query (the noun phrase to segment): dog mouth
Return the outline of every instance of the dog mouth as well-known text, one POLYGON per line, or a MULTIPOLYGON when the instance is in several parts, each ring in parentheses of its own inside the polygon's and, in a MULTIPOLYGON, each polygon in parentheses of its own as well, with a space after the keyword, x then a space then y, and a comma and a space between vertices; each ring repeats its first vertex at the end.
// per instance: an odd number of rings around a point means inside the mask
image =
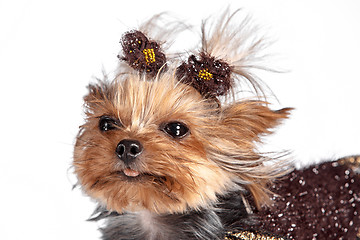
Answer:
POLYGON ((139 181, 151 179, 156 177, 148 173, 142 172, 130 168, 126 168, 121 170, 115 172, 116 175, 120 176, 123 180, 132 182, 133 181, 139 181))
POLYGON ((125 168, 125 169, 119 171, 113 172, 117 175, 120 176, 123 180, 131 182, 145 181, 149 181, 158 183, 162 183, 167 180, 165 176, 161 176, 155 175, 145 172, 140 172, 140 171, 129 168, 125 168))
POLYGON ((127 168, 122 171, 125 176, 135 178, 133 177, 138 177, 140 174, 140 172, 129 168, 127 168))

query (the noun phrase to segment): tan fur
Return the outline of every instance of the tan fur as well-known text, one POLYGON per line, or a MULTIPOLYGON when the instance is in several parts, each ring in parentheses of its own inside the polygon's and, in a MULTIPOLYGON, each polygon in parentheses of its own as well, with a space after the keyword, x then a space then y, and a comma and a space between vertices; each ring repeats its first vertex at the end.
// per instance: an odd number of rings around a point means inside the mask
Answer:
POLYGON ((171 17, 165 13, 161 13, 153 16, 149 19, 140 25, 138 29, 142 32, 146 34, 149 38, 158 41, 162 45, 163 50, 168 50, 171 44, 175 41, 175 37, 181 32, 185 30, 191 28, 183 22, 185 21, 180 21, 171 17))
POLYGON ((216 201, 216 194, 222 194, 228 190, 237 188, 236 182, 251 190, 257 201, 262 202, 266 194, 266 184, 273 175, 273 170, 263 166, 261 156, 254 151, 254 141, 259 141, 259 135, 269 133, 269 128, 275 127, 281 119, 287 116, 288 109, 273 113, 263 102, 243 102, 235 103, 222 109, 217 109, 192 88, 178 82, 168 73, 153 81, 145 81, 133 75, 124 80, 118 79, 113 82, 90 85, 90 94, 85 97, 87 113, 86 123, 82 126, 75 145, 74 161, 75 171, 85 191, 91 196, 97 199, 109 209, 119 212, 147 209, 157 213, 172 213, 207 207, 216 201), (144 151, 131 167, 143 174, 131 181, 121 174, 125 167, 115 154, 116 145, 123 139, 139 140, 144 145, 144 151), (161 130, 159 126, 172 121, 184 122, 190 128, 190 134, 181 139, 173 139, 161 130), (124 127, 108 132, 101 132, 98 127, 99 117, 104 115, 118 118, 124 127))

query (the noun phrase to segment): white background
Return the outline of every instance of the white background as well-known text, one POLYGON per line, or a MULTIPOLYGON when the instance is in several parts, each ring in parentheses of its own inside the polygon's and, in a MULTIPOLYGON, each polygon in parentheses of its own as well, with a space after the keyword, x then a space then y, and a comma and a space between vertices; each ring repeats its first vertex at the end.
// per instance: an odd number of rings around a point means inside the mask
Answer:
MULTIPOLYGON (((82 98, 86 91, 86 86, 94 76, 100 76, 103 68, 108 72, 114 71, 117 61, 116 55, 120 49, 118 42, 123 32, 136 27, 143 20, 156 13, 167 11, 197 27, 202 19, 225 8, 229 3, 232 9, 243 8, 245 13, 251 14, 255 22, 262 27, 263 33, 276 41, 270 50, 278 56, 272 65, 288 71, 282 74, 259 73, 263 79, 275 93, 283 107, 288 106, 297 108, 291 118, 279 129, 278 134, 267 141, 276 149, 291 149, 294 160, 303 165, 352 154, 360 154, 359 93, 360 71, 360 4, 357 0, 321 1, 306 0, 300 1, 283 0, 269 1, 196 1, 192 0, 172 1, 73 1, 9 0, 0 2, 0 112, 1 116, 0 187, 1 214, 0 219, 0 239, 100 239, 96 224, 84 221, 92 212, 94 204, 77 189, 72 190, 72 185, 75 181, 71 173, 72 147, 79 126, 82 122, 82 98)), ((187 50, 197 40, 184 38, 177 43, 179 50, 187 50)))

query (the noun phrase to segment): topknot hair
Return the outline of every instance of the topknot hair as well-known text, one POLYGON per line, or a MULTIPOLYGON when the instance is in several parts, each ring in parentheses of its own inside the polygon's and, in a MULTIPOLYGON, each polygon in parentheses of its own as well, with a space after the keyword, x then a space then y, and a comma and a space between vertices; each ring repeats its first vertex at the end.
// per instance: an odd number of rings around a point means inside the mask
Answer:
MULTIPOLYGON (((161 70, 171 69, 175 69, 175 77, 181 82, 194 87, 205 98, 218 100, 218 97, 226 96, 230 95, 234 96, 234 89, 238 87, 244 80, 255 91, 257 96, 266 96, 261 86, 265 85, 251 71, 252 68, 262 68, 257 62, 264 57, 258 55, 258 51, 262 49, 265 45, 263 39, 252 35, 255 29, 249 24, 250 18, 246 17, 238 23, 235 23, 234 19, 239 10, 232 13, 227 9, 216 23, 211 23, 207 20, 202 23, 201 34, 201 44, 198 50, 189 55, 185 61, 179 63, 173 58, 168 58, 163 50, 162 45, 167 43, 163 36, 168 36, 170 42, 174 34, 180 30, 175 31, 176 28, 183 30, 185 25, 172 22, 166 25, 163 30, 158 24, 163 14, 156 15, 136 30, 130 31, 124 34, 121 40, 122 52, 118 57, 121 60, 126 62, 130 67, 139 72, 152 77, 156 76, 161 70), (147 36, 152 36, 155 38, 151 39, 147 36)), ((135 73, 133 72, 124 70, 128 73, 135 73)), ((176 56, 182 57, 182 54, 176 56)))
POLYGON ((249 17, 245 17, 240 23, 235 23, 234 19, 239 10, 231 14, 228 9, 219 19, 216 24, 209 23, 208 19, 202 23, 201 40, 201 45, 197 53, 191 55, 177 68, 177 76, 181 81, 189 84, 198 90, 204 96, 218 97, 219 96, 226 96, 234 92, 232 90, 244 80, 249 83, 257 95, 265 95, 258 78, 251 71, 252 68, 263 68, 258 65, 258 60, 264 58, 257 53, 263 48, 265 44, 262 38, 259 38, 253 35, 255 29, 251 26, 249 17))

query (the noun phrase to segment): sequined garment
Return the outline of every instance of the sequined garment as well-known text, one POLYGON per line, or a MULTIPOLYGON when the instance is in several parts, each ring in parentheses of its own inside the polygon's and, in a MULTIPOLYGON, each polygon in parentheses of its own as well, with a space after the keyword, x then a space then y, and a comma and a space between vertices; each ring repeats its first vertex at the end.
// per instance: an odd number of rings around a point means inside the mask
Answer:
POLYGON ((291 173, 282 180, 275 183, 272 189, 278 196, 274 197, 272 206, 264 211, 258 212, 259 228, 291 239, 360 239, 360 233, 360 157, 348 157, 335 162, 329 162, 307 168, 303 170, 296 170, 291 173))

